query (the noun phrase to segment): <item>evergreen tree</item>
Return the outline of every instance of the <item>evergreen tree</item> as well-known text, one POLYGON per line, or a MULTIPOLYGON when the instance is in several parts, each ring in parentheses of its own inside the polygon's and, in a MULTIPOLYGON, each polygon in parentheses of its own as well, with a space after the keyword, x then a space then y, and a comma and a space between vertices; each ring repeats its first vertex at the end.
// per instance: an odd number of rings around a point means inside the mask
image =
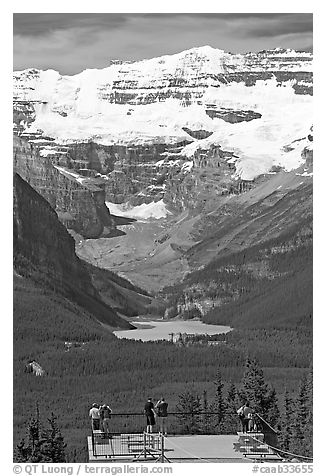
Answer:
POLYGON ((236 404, 237 392, 235 384, 232 382, 229 386, 229 387, 227 395, 227 402, 228 404, 232 403, 236 404))
POLYGON ((220 370, 217 370, 216 378, 214 382, 215 390, 214 398, 210 409, 213 414, 212 417, 213 427, 216 433, 224 433, 224 428, 223 424, 225 417, 226 405, 224 400, 223 391, 224 385, 222 381, 221 374, 220 370))
POLYGON ((176 406, 177 412, 181 412, 178 416, 181 432, 187 434, 195 434, 200 433, 201 427, 201 418, 200 413, 202 409, 201 401, 200 397, 196 394, 192 388, 188 388, 184 393, 180 394, 178 398, 178 402, 176 406))
POLYGON ((41 428, 38 405, 36 405, 36 413, 35 417, 32 417, 27 427, 27 443, 24 438, 23 438, 19 444, 18 444, 14 453, 16 463, 17 462, 32 462, 37 463, 42 461, 41 447, 43 443, 41 436, 41 428))
POLYGON ((281 422, 280 443, 280 447, 286 451, 289 451, 292 438, 293 427, 294 413, 294 402, 290 397, 288 392, 286 389, 284 397, 284 412, 282 416, 281 422))
POLYGON ((204 412, 202 424, 204 434, 209 434, 211 431, 211 419, 209 413, 209 407, 207 397, 207 392, 208 391, 204 390, 203 395, 203 412, 204 412))
POLYGON ((260 414, 264 418, 268 420, 271 401, 271 395, 267 384, 265 383, 263 371, 255 359, 252 360, 248 359, 246 363, 246 369, 241 382, 240 388, 238 393, 240 400, 243 403, 248 402, 253 411, 260 414))
POLYGON ((268 400, 268 415, 267 420, 270 425, 276 430, 280 430, 280 412, 278 406, 278 400, 275 388, 272 388, 269 393, 268 400))
POLYGON ((307 392, 308 400, 307 398, 308 412, 305 430, 305 440, 306 446, 305 450, 306 452, 305 454, 311 457, 313 456, 313 371, 311 366, 309 373, 307 377, 307 392))
POLYGON ((46 462, 51 462, 56 463, 61 462, 65 462, 65 443, 56 423, 56 417, 52 414, 48 421, 51 426, 47 429, 42 429, 39 416, 39 410, 37 406, 36 412, 36 416, 31 419, 27 428, 27 444, 24 439, 18 444, 14 452, 15 462, 31 462, 35 463, 46 462))
POLYGON ((47 418, 50 426, 47 430, 45 430, 43 435, 46 442, 43 445, 42 452, 45 457, 49 458, 49 461, 56 463, 62 462, 66 462, 65 455, 65 451, 66 445, 59 429, 56 422, 57 418, 52 412, 51 418, 47 418))
POLYGON ((234 434, 238 431, 239 423, 239 419, 237 414, 237 410, 240 406, 237 400, 237 392, 234 383, 231 383, 229 387, 226 399, 226 406, 224 424, 226 434, 234 434))
POLYGON ((309 375, 304 377, 301 381, 299 389, 299 393, 296 401, 294 418, 293 433, 292 431, 293 436, 291 442, 290 448, 292 452, 307 456, 312 456, 313 451, 312 430, 313 421, 312 414, 312 398, 313 400, 312 391, 312 371, 309 375))

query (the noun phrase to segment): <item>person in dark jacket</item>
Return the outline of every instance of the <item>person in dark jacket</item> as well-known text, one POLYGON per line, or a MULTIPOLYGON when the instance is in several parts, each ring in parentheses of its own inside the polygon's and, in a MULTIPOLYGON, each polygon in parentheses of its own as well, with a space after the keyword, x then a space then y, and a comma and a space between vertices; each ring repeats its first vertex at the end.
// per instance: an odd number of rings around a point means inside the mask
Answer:
POLYGON ((160 428, 160 432, 165 435, 167 435, 167 418, 168 414, 167 412, 168 404, 163 397, 156 403, 155 408, 160 428))
POLYGON ((146 417, 146 429, 147 433, 152 433, 153 427, 155 424, 155 418, 154 405, 151 398, 148 398, 148 399, 144 407, 144 413, 146 417))

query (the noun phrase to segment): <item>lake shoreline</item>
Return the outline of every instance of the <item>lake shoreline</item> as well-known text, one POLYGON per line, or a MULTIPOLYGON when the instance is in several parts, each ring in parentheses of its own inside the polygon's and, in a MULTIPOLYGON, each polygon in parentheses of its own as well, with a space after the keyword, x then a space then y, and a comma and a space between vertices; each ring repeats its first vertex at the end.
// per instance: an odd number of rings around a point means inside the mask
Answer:
POLYGON ((230 332, 232 328, 228 326, 206 324, 197 319, 189 320, 182 320, 178 319, 168 320, 159 319, 143 320, 141 321, 134 320, 129 322, 136 327, 136 329, 128 330, 114 331, 114 335, 119 338, 125 338, 133 340, 151 341, 170 340, 175 336, 179 334, 204 335, 213 335, 230 332))

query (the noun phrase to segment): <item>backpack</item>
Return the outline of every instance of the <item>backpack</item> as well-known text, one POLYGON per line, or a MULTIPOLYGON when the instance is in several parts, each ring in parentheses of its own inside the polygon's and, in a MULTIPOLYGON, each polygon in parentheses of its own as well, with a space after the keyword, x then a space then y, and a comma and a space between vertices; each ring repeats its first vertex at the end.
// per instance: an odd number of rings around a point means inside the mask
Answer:
POLYGON ((102 408, 101 412, 102 418, 111 418, 111 414, 112 412, 110 408, 106 406, 107 407, 102 408))
POLYGON ((157 416, 162 417, 167 416, 167 410, 168 404, 164 401, 165 402, 161 401, 163 402, 158 403, 156 407, 157 416))

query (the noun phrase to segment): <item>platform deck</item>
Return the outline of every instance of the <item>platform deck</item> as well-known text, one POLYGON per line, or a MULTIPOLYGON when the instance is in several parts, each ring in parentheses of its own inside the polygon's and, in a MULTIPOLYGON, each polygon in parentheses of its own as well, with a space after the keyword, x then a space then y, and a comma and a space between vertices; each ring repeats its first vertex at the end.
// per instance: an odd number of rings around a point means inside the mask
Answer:
MULTIPOLYGON (((211 463, 221 462, 225 463, 230 462, 244 463, 249 462, 242 454, 234 450, 233 445, 237 440, 237 435, 191 435, 187 436, 167 436, 165 439, 165 455, 172 463, 179 462, 192 462, 211 463)), ((92 450, 92 441, 90 436, 88 439, 89 461, 96 462, 104 461, 108 462, 111 461, 132 462, 134 457, 136 458, 140 451, 139 448, 135 448, 135 451, 130 451, 130 454, 125 456, 114 456, 114 451, 117 446, 114 437, 108 442, 102 443, 102 450, 98 453, 105 453, 113 456, 100 456, 94 457, 92 450), (104 449, 103 445, 106 445, 104 449)), ((153 462, 153 459, 148 459, 147 462, 153 462)))

